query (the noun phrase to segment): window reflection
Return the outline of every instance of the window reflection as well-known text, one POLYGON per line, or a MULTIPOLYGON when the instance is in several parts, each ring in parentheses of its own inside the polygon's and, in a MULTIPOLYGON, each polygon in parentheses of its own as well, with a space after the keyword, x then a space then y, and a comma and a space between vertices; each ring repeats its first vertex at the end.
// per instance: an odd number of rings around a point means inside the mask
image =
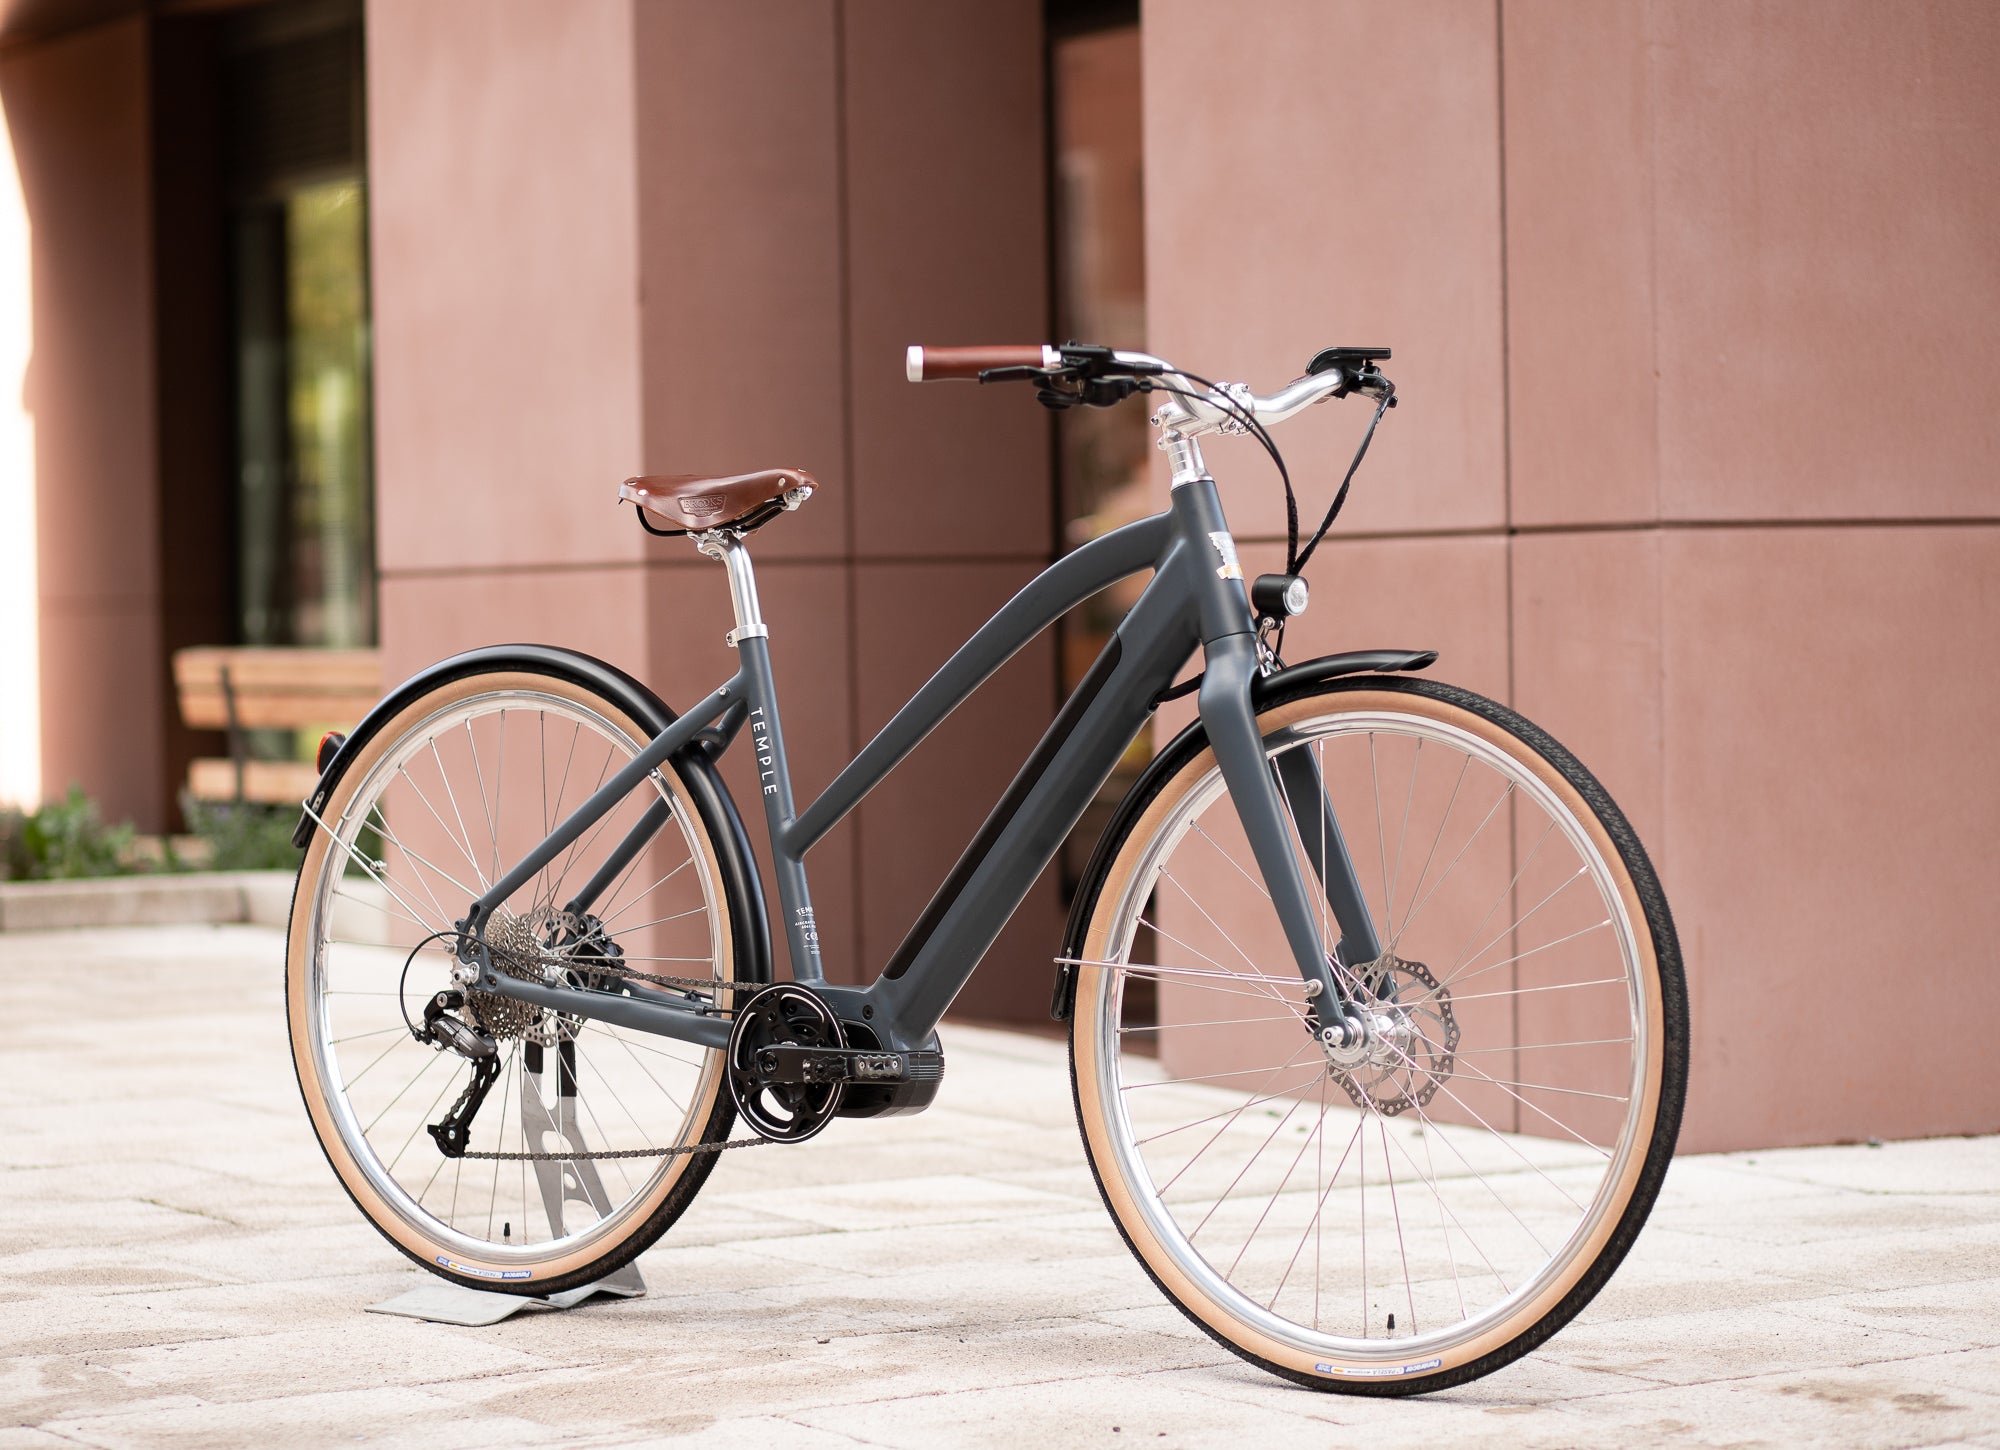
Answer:
POLYGON ((236 380, 239 625, 246 644, 353 647, 373 643, 376 635, 372 513, 372 438, 366 194, 363 176, 359 23, 343 23, 305 33, 271 33, 260 16, 261 27, 247 30, 231 60, 232 246, 236 380))

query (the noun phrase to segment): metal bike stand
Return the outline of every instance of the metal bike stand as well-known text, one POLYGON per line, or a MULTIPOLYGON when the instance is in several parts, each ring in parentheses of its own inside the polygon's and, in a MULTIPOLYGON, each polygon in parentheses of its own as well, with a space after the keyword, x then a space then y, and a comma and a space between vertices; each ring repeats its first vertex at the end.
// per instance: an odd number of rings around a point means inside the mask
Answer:
POLYGON ((626 1298, 642 1297, 647 1290, 636 1266, 628 1266, 603 1280, 549 1296, 523 1296, 483 1291, 441 1281, 426 1284, 378 1304, 367 1306, 365 1311, 466 1327, 480 1327, 500 1322, 524 1310, 546 1311, 571 1309, 598 1295, 626 1298))
MULTIPOLYGON (((626 1298, 642 1297, 647 1290, 635 1262, 594 1283, 546 1296, 527 1296, 490 1292, 441 1281, 428 1284, 366 1309, 373 1312, 470 1327, 495 1324, 524 1309, 568 1310, 598 1295, 626 1298)), ((530 1152, 590 1152, 576 1115, 576 1070, 574 1042, 564 1038, 557 1047, 556 1113, 550 1114, 543 1093, 545 1048, 531 1042, 523 1053, 519 1096, 523 1141, 530 1152)), ((584 1204, 601 1217, 613 1208, 592 1158, 535 1158, 532 1163, 548 1221, 555 1235, 563 1233, 565 1203, 584 1204)))

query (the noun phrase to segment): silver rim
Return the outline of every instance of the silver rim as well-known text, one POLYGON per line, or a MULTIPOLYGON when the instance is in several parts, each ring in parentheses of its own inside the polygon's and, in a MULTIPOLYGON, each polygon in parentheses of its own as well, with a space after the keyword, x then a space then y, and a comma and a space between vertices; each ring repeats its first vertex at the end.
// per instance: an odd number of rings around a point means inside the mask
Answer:
MULTIPOLYGON (((1113 1142, 1115 1165, 1150 1233, 1199 1293, 1235 1320, 1332 1368, 1391 1374, 1420 1372, 1497 1329, 1569 1275, 1621 1200, 1626 1165, 1640 1151, 1647 1042, 1654 1028, 1640 976, 1642 957, 1613 872, 1586 831, 1541 778, 1477 735, 1425 718, 1379 711, 1310 718, 1266 737, 1269 754, 1308 749, 1319 766, 1387 953, 1375 964, 1340 964, 1344 982, 1396 983, 1396 1004, 1368 1062, 1336 1067, 1309 1034, 1305 996, 1216 769, 1195 782, 1149 840, 1102 939, 1116 945, 1096 979, 1097 1108, 1113 1142)), ((1322 909, 1322 932, 1330 943, 1339 933, 1322 909)))
MULTIPOLYGON (((463 916, 467 905, 644 745, 607 717, 561 695, 513 690, 480 695, 441 709, 407 730, 364 776, 340 816, 309 905, 306 998, 311 1065, 342 1142, 370 1185, 407 1224, 451 1251, 530 1275, 536 1265, 622 1240, 689 1160, 655 1152, 696 1142, 711 1113, 723 1072, 720 1054, 612 1026, 531 1013, 500 1027, 500 1073, 471 1126, 471 1151, 519 1154, 525 1150, 573 1155, 545 1161, 448 1158, 425 1129, 448 1112, 472 1075, 468 1061, 415 1042, 403 1018, 421 1025, 423 1004, 447 985, 452 960, 445 942, 419 943, 463 916), (612 1151, 655 1156, 591 1158, 612 1151)), ((594 873, 646 807, 666 794, 674 803, 671 821, 593 909, 634 970, 703 979, 726 976, 724 908, 691 806, 657 773, 502 909, 537 940, 547 940, 560 907, 594 873)))

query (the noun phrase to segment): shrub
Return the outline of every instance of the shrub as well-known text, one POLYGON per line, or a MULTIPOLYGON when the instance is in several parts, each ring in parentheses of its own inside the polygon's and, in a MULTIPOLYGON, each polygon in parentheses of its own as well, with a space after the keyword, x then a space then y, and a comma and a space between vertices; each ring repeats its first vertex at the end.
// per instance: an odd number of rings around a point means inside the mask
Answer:
POLYGON ((96 805, 73 783, 64 797, 26 813, 16 808, 0 809, 0 879, 31 880, 68 879, 126 874, 133 869, 125 863, 136 835, 130 823, 105 826, 96 805))
POLYGON ((265 805, 252 802, 202 802, 184 794, 180 803, 191 832, 207 843, 209 852, 205 870, 298 870, 302 853, 290 843, 299 815, 299 807, 265 805))

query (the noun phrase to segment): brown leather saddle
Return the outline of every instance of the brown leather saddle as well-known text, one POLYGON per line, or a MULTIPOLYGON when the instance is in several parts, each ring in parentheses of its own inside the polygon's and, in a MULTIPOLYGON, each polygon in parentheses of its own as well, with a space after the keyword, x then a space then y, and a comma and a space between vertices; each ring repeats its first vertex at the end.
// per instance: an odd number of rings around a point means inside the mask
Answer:
POLYGON ((642 526, 654 534, 678 535, 722 529, 747 534, 785 512, 795 509, 820 488, 816 480, 805 470, 778 468, 727 476, 705 475, 652 475, 629 478, 620 486, 619 498, 637 505, 642 526))

